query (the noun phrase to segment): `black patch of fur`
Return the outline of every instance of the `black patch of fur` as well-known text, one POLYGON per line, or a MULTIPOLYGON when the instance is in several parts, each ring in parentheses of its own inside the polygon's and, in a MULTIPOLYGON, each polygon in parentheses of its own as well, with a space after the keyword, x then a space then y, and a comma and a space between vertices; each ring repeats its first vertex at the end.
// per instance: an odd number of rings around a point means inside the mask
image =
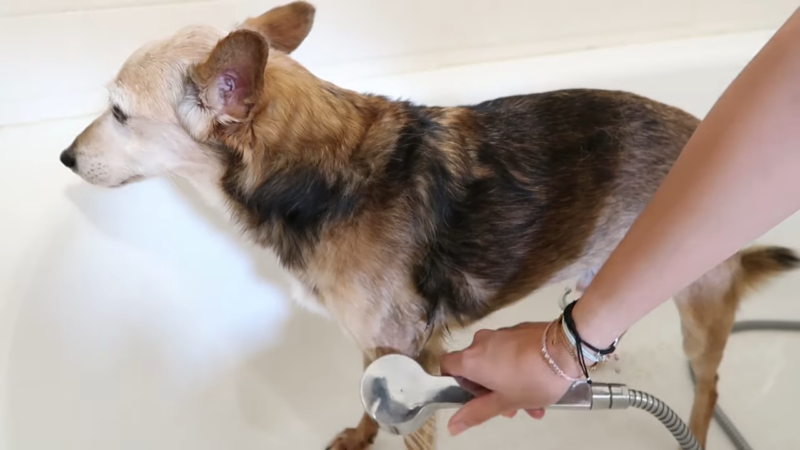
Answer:
POLYGON ((427 196, 432 215, 432 220, 435 227, 446 227, 451 220, 456 208, 456 204, 460 199, 460 190, 456 183, 456 175, 452 173, 447 167, 441 156, 430 158, 425 169, 428 175, 428 181, 427 196))
POLYGON ((402 103, 406 116, 406 122, 398 134, 395 145, 383 169, 383 178, 376 188, 379 192, 381 201, 388 202, 402 194, 410 195, 416 205, 425 205, 433 214, 433 218, 427 218, 428 214, 422 214, 418 219, 432 220, 433 224, 442 224, 447 222, 453 211, 452 193, 455 189, 453 175, 448 171, 442 154, 436 147, 438 140, 442 138, 442 127, 427 112, 426 108, 407 103, 402 103))
POLYGON ((274 174, 252 191, 244 203, 247 208, 255 212, 262 223, 274 223, 280 221, 295 234, 303 236, 303 239, 314 240, 323 222, 329 220, 338 220, 351 214, 355 210, 356 198, 345 193, 343 181, 329 183, 318 169, 307 167, 300 167, 274 174))
POLYGON ((387 184, 382 189, 388 189, 408 187, 415 167, 420 157, 421 149, 426 134, 430 132, 434 125, 431 120, 422 114, 419 107, 406 104, 408 119, 398 135, 395 146, 383 171, 387 184))
POLYGON ((359 197, 354 193, 346 191, 345 184, 342 180, 328 181, 320 170, 312 167, 298 167, 272 174, 269 178, 250 192, 243 192, 233 176, 240 168, 241 163, 229 163, 229 175, 223 178, 223 189, 247 211, 257 226, 268 227, 267 234, 274 237, 269 242, 275 249, 282 263, 288 268, 303 268, 305 251, 318 242, 323 225, 345 219, 353 215, 358 207, 359 197))
POLYGON ((786 270, 793 269, 800 267, 800 259, 794 251, 790 249, 782 247, 771 247, 766 250, 768 258, 772 259, 779 267, 786 270))

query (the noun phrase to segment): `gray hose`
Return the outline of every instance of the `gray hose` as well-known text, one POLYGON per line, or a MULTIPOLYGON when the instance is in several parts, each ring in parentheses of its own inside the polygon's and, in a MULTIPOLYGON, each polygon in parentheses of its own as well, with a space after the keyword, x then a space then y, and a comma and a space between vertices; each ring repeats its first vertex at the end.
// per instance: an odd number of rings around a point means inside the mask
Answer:
MULTIPOLYGON (((767 320, 750 320, 744 321, 736 322, 732 328, 731 333, 747 331, 793 331, 800 332, 800 322, 767 320)), ((714 417, 726 435, 737 450, 754 450, 747 441, 731 420, 718 404, 714 412, 714 417)), ((689 371, 693 384, 696 384, 695 374, 689 364, 689 371)))
POLYGON ((631 389, 629 392, 630 406, 636 408, 641 409, 648 412, 657 418, 672 434, 679 444, 682 450, 702 450, 696 439, 687 426, 672 409, 655 396, 639 391, 631 389))

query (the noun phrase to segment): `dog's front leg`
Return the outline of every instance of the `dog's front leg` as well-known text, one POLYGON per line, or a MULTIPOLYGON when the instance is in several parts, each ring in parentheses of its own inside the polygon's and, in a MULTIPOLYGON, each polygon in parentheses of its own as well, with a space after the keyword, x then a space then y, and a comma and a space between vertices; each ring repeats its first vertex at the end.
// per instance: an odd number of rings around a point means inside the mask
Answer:
MULTIPOLYGON (((363 414, 359 423, 355 428, 347 428, 336 436, 325 450, 366 450, 372 445, 378 432, 378 424, 366 414, 363 414)), ((364 366, 365 368, 378 357, 389 352, 374 351, 364 353, 364 366)))

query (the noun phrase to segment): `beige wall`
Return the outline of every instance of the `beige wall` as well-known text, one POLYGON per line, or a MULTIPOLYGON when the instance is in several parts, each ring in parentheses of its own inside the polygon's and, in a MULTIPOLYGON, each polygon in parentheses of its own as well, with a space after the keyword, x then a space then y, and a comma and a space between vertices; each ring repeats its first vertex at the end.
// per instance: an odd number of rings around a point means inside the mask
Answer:
MULTIPOLYGON (((316 28, 296 57, 322 76, 339 82, 350 78, 429 69, 444 66, 595 47, 730 32, 775 28, 797 7, 797 0, 317 0, 318 13, 316 28)), ((0 93, 0 125, 91 113, 103 102, 103 86, 126 56, 143 42, 165 35, 188 23, 206 22, 227 28, 250 14, 256 14, 282 2, 277 0, 0 0, 0 93)))

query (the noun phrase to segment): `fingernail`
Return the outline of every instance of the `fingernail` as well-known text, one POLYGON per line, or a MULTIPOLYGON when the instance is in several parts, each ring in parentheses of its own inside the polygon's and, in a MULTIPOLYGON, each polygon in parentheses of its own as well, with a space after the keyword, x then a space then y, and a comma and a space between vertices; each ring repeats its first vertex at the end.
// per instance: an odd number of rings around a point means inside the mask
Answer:
POLYGON ((451 435, 452 436, 456 436, 460 434, 468 428, 467 425, 462 422, 452 423, 448 428, 451 435))

